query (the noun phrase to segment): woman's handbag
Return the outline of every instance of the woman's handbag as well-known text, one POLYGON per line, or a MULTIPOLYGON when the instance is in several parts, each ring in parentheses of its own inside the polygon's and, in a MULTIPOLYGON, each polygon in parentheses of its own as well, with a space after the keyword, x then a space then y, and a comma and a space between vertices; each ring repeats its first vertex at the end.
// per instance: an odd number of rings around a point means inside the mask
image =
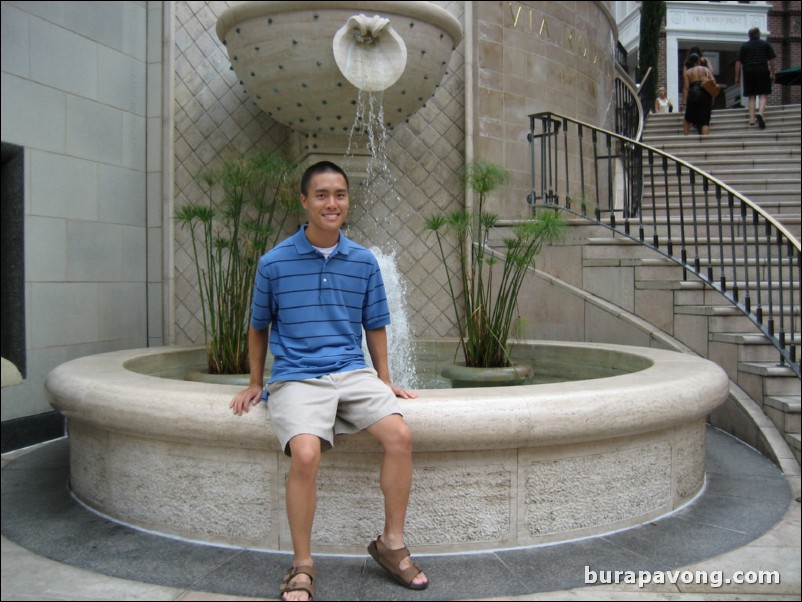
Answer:
POLYGON ((716 98, 719 94, 721 90, 719 86, 714 79, 707 79, 702 81, 701 86, 712 98, 716 98))

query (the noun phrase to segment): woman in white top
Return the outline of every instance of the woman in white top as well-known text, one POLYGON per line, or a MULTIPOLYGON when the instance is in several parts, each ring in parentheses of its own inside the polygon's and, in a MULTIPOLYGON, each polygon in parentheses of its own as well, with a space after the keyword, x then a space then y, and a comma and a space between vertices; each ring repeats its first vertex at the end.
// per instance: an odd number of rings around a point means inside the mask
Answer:
POLYGON ((655 100, 654 113, 666 113, 673 112, 673 106, 672 102, 666 95, 666 90, 664 87, 658 88, 658 95, 655 100))

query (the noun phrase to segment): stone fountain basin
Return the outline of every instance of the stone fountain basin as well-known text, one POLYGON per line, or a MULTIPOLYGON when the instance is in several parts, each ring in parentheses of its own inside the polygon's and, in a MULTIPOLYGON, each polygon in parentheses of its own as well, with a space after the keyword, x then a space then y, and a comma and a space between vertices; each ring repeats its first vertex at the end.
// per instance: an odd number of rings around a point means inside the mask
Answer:
MULTIPOLYGON (((594 535, 639 524, 669 513, 693 498, 704 484, 705 416, 728 397, 728 378, 714 363, 691 355, 654 349, 597 344, 533 342, 531 348, 559 363, 586 364, 597 374, 600 366, 619 375, 580 381, 498 388, 419 391, 419 399, 401 401, 403 412, 414 433, 414 484, 408 515, 408 542, 422 552, 447 552, 528 546, 594 535)), ((53 369, 46 382, 54 406, 68 418, 72 491, 83 503, 112 519, 141 528, 201 541, 269 550, 292 550, 284 508, 284 484, 289 464, 276 442, 263 403, 241 418, 232 415, 228 402, 241 387, 165 379, 158 374, 188 371, 204 361, 202 348, 169 347, 121 351, 76 359, 53 369)), ((323 456, 313 541, 316 552, 364 554, 364 545, 382 529, 382 499, 378 485, 379 447, 367 434, 337 438, 334 449, 323 456)))
POLYGON ((332 46, 335 34, 354 15, 381 16, 389 19, 391 25, 404 41, 407 49, 406 65, 400 79, 383 93, 385 124, 391 126, 401 123, 429 100, 444 76, 451 53, 462 39, 461 23, 446 10, 430 2, 415 1, 403 2, 376 0, 369 2, 349 0, 326 1, 299 0, 292 2, 246 2, 234 5, 221 15, 216 28, 219 39, 225 43, 231 63, 249 97, 274 120, 300 132, 345 135, 352 127, 356 113, 357 90, 338 69, 332 46))

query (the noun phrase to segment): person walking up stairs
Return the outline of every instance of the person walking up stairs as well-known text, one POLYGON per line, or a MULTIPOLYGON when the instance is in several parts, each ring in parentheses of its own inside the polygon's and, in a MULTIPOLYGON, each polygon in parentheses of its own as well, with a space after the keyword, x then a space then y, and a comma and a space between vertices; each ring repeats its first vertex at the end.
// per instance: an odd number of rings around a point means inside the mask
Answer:
POLYGON ((677 114, 651 114, 644 131, 643 142, 669 153, 709 173, 759 205, 777 219, 799 239, 800 235, 800 105, 771 107, 766 120, 771 128, 764 130, 751 129, 744 120, 744 109, 714 110, 715 132, 706 137, 683 136, 682 116, 677 114))

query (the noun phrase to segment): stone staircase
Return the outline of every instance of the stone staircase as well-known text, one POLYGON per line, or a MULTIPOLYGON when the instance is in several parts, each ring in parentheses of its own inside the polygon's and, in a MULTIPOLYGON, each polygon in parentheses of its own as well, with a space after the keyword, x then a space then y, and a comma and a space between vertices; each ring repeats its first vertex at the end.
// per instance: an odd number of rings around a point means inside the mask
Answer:
MULTIPOLYGON (((711 121, 711 134, 706 137, 682 134, 682 114, 650 114, 643 136, 643 142, 676 156, 716 177, 759 205, 776 218, 799 239, 802 220, 800 205, 800 137, 802 130, 802 117, 799 104, 780 107, 769 107, 766 112, 766 130, 748 125, 748 117, 745 109, 731 109, 714 111, 711 121)), ((662 194, 663 189, 661 184, 655 191, 662 194)))
MULTIPOLYGON (((801 126, 800 105, 767 108, 765 131, 749 125, 746 110, 740 109, 713 111, 710 136, 682 135, 682 114, 650 115, 642 142, 670 153, 711 174, 761 206, 799 239, 802 220, 800 209, 801 182, 800 145, 801 126)), ((744 316, 721 298, 720 294, 695 281, 661 281, 655 278, 649 285, 674 287, 674 312, 678 325, 680 337, 696 351, 718 363, 727 371, 733 381, 755 400, 784 436, 799 462, 800 458, 800 381, 786 368, 778 366, 777 352, 744 316)), ((715 232, 707 244, 718 244, 715 232)), ((665 191, 662 185, 654 191, 660 195, 665 191)))
MULTIPOLYGON (((719 364, 731 378, 730 402, 711 416, 711 421, 767 454, 784 447, 788 456, 774 459, 786 470, 785 461, 795 462, 796 475, 800 467, 800 381, 787 366, 779 366, 780 354, 752 322, 715 290, 707 286, 672 261, 650 249, 586 221, 571 218, 566 242, 556 248, 544 249, 538 260, 538 269, 623 310, 653 332, 652 344, 662 344, 662 335, 719 364), (768 443, 764 437, 781 439, 768 443)), ((748 125, 746 109, 714 111, 710 136, 682 135, 682 114, 650 115, 642 142, 667 152, 707 172, 764 208, 799 240, 800 234, 800 106, 768 108, 765 131, 748 125)), ((700 257, 706 258, 705 245, 730 244, 730 233, 702 228, 695 235, 700 257)), ((736 254, 735 261, 725 260, 737 273, 736 279, 755 278, 757 261, 736 254)), ((624 334, 609 331, 598 338, 612 342, 626 342, 624 334)), ((655 198, 664 203, 664 183, 655 181, 655 198)), ((644 192, 643 212, 652 212, 650 190, 644 192)), ((669 185, 669 200, 678 205, 680 196, 669 185)), ((795 311, 799 331, 799 307, 795 311)), ((664 208, 653 208, 658 216, 664 208)), ((674 239, 676 249, 681 241, 674 239)))

